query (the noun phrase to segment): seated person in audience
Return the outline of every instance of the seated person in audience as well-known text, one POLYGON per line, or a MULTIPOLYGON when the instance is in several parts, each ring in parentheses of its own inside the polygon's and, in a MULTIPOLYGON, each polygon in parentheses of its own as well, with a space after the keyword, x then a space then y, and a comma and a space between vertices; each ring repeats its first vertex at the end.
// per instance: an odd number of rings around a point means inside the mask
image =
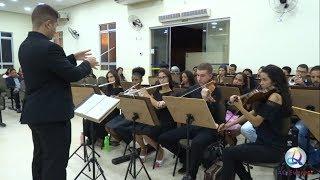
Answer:
POLYGON ((188 88, 195 85, 196 84, 194 76, 192 72, 187 70, 182 72, 180 77, 181 81, 180 88, 188 88))
POLYGON ((218 71, 217 79, 217 83, 224 83, 224 78, 226 77, 227 73, 227 66, 225 65, 220 65, 218 71))
POLYGON ((179 74, 180 72, 180 70, 178 66, 172 66, 170 70, 170 73, 175 74, 179 74))
MULTIPOLYGON (((211 93, 207 88, 200 88, 200 87, 211 81, 213 77, 212 72, 213 71, 212 66, 208 63, 201 63, 197 68, 197 77, 198 85, 189 88, 186 92, 191 92, 185 97, 194 98, 202 98, 206 101, 215 121, 219 124, 224 122, 225 117, 224 106, 221 100, 221 93, 218 87, 211 93), (200 89, 195 90, 198 87, 200 89)), ((190 134, 190 137, 192 140, 190 152, 190 174, 192 179, 196 179, 197 172, 200 165, 203 153, 207 146, 218 140, 219 135, 216 129, 212 129, 191 125, 189 130, 190 134)), ((158 141, 162 146, 166 148, 171 152, 177 154, 179 144, 179 140, 187 138, 186 130, 186 126, 182 126, 177 128, 161 134, 158 141)), ((178 155, 179 159, 183 163, 183 167, 177 172, 184 173, 186 170, 186 151, 182 150, 178 155)))
POLYGON ((250 69, 245 69, 244 68, 243 73, 245 73, 249 79, 249 89, 252 90, 255 88, 256 88, 257 84, 256 86, 256 82, 253 76, 252 70, 250 69))
MULTIPOLYGON (((265 66, 261 66, 258 70, 257 72, 258 73, 253 75, 254 79, 260 79, 260 77, 259 76, 261 72, 264 67, 265 66)), ((257 84, 259 84, 258 82, 257 84)))
MULTIPOLYGON (((103 139, 108 135, 106 131, 105 130, 105 126, 107 122, 117 117, 120 113, 119 109, 116 108, 116 109, 109 114, 101 123, 96 123, 86 120, 83 121, 84 135, 88 137, 89 139, 89 143, 90 145, 92 141, 90 133, 91 133, 91 123, 94 123, 94 129, 93 133, 95 138, 93 142, 97 144, 99 146, 101 146, 103 142, 103 139)), ((121 92, 123 92, 123 88, 122 90, 120 83, 120 78, 115 70, 110 70, 107 74, 107 83, 111 82, 115 82, 114 83, 100 88, 103 92, 106 95, 110 97, 114 97, 118 95, 121 92)), ((111 145, 115 145, 113 144, 111 143, 111 145)), ((114 144, 117 145, 117 143, 114 144)))
POLYGON ((196 78, 197 73, 196 75, 197 71, 197 66, 196 66, 194 67, 193 68, 193 73, 196 78))
MULTIPOLYGON (((111 135, 117 139, 115 140, 119 142, 122 140, 127 144, 131 143, 132 137, 132 121, 127 120, 122 116, 118 117, 117 116, 115 120, 113 120, 109 123, 106 124, 106 130, 112 133, 111 135), (118 121, 116 123, 112 122, 114 121, 118 121)), ((141 83, 142 85, 143 77, 145 74, 145 69, 141 67, 137 67, 132 70, 132 76, 131 78, 133 86, 129 89, 125 91, 125 94, 129 94, 132 92, 142 88, 141 83)))
MULTIPOLYGON (((244 108, 240 97, 235 95, 230 97, 230 101, 236 106, 243 115, 239 119, 239 121, 249 120, 254 126, 257 133, 257 139, 255 143, 248 143, 226 148, 223 151, 222 155, 223 167, 221 173, 222 179, 226 180, 233 179, 235 173, 242 179, 252 179, 244 167, 243 162, 252 163, 279 163, 283 161, 283 157, 286 150, 286 138, 290 125, 290 117, 292 113, 292 104, 288 84, 283 72, 279 67, 273 65, 269 65, 262 69, 260 76, 261 80, 260 84, 263 89, 266 89, 272 87, 276 88, 276 92, 272 94, 265 100, 254 103, 252 112, 249 112, 244 108)), ((222 130, 227 127, 223 125, 218 130, 222 130)))
POLYGON ((289 66, 284 66, 282 69, 286 77, 287 75, 287 77, 291 74, 291 70, 292 70, 289 66))
POLYGON ((21 80, 22 79, 23 81, 24 77, 23 72, 22 73, 22 68, 20 67, 18 71, 18 74, 21 80))
MULTIPOLYGON (((315 167, 320 168, 320 142, 315 139, 312 139, 309 134, 307 126, 304 124, 303 120, 299 120, 295 125, 295 129, 296 127, 299 131, 298 138, 298 145, 307 153, 308 160, 311 165, 315 167), (310 138, 309 145, 308 143, 308 139, 310 138)), ((313 111, 315 110, 315 108, 311 106, 312 107, 307 107, 306 109, 313 111)))
MULTIPOLYGON (((154 93, 150 95, 145 88, 141 89, 141 96, 149 98, 153 106, 156 110, 156 112, 160 125, 158 126, 152 126, 140 123, 137 123, 136 128, 136 142, 140 145, 141 149, 140 154, 140 158, 144 161, 146 160, 147 150, 145 142, 149 144, 155 149, 157 149, 158 143, 158 139, 161 134, 166 132, 176 127, 176 123, 173 120, 169 111, 166 107, 166 105, 161 96, 168 96, 172 94, 172 90, 168 92, 161 92, 165 90, 163 86, 156 89, 154 93)), ((160 69, 158 73, 158 78, 159 84, 169 83, 170 90, 173 88, 173 81, 169 70, 165 69, 160 69)), ((159 151, 156 158, 156 162, 155 166, 159 168, 162 164, 162 161, 164 156, 164 152, 163 148, 159 145, 159 151)))
POLYGON ((301 64, 297 67, 296 71, 296 75, 293 77, 289 79, 289 85, 302 86, 310 86, 311 84, 311 82, 309 78, 307 77, 309 68, 308 67, 306 64, 301 64))
POLYGON ((122 82, 127 80, 126 79, 124 75, 123 74, 123 68, 122 67, 118 67, 116 70, 120 78, 121 83, 122 82))
MULTIPOLYGON (((249 92, 248 85, 248 79, 245 73, 237 73, 233 80, 233 82, 232 84, 237 86, 241 89, 240 90, 241 95, 245 94, 249 92)), ((228 141, 228 145, 229 144, 235 145, 237 141, 236 138, 240 133, 241 124, 236 124, 235 125, 227 129, 226 134, 226 140, 228 141)), ((235 108, 234 106, 230 106, 227 102, 226 106, 227 110, 226 115, 226 123, 230 123, 233 121, 234 121, 239 117, 238 112, 235 108)))
POLYGON ((235 75, 236 74, 237 66, 234 64, 230 64, 228 68, 228 74, 231 75, 235 75))
POLYGON ((312 69, 311 67, 310 73, 311 85, 312 87, 316 87, 320 88, 320 67, 318 64, 316 67, 315 65, 312 69))
POLYGON ((20 97, 19 94, 21 87, 21 80, 17 73, 15 69, 11 68, 13 69, 10 69, 9 77, 6 78, 6 82, 7 86, 10 90, 11 96, 14 100, 15 101, 16 109, 17 113, 21 113, 20 97))
POLYGON ((1 76, 5 79, 10 76, 10 72, 12 68, 7 68, 6 72, 1 76))
POLYGON ((245 94, 249 92, 248 83, 248 78, 246 74, 244 73, 238 72, 240 73, 236 73, 232 84, 240 87, 241 94, 245 94))

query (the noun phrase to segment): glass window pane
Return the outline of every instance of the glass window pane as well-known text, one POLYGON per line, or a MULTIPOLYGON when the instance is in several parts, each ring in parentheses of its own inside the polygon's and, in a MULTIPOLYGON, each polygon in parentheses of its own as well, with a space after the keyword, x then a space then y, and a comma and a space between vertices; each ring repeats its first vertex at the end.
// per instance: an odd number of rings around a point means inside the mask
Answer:
POLYGON ((107 30, 108 29, 108 25, 106 24, 101 24, 100 26, 100 30, 107 30))
POLYGON ((13 68, 13 65, 3 65, 3 69, 13 68))
POLYGON ((110 65, 109 68, 109 70, 116 70, 116 65, 110 65))
POLYGON ((12 37, 12 33, 5 32, 1 32, 1 36, 4 37, 12 37))
POLYGON ((109 32, 109 38, 110 36, 109 42, 110 46, 109 47, 109 62, 116 62, 116 33, 115 31, 113 32, 109 32))
POLYGON ((164 62, 165 63, 169 64, 168 53, 168 42, 169 32, 169 28, 163 28, 159 29, 155 29, 151 30, 151 36, 152 40, 151 45, 152 63, 153 68, 154 67, 158 67, 160 63, 164 62))
POLYGON ((108 33, 100 33, 101 45, 101 62, 108 62, 108 56, 109 38, 108 33))
POLYGON ((116 29, 116 23, 114 22, 112 23, 108 23, 108 26, 109 30, 112 29, 116 29))
POLYGON ((2 62, 12 62, 12 45, 11 40, 7 39, 1 39, 1 43, 2 57, 2 62))
POLYGON ((108 70, 108 65, 101 65, 101 70, 108 70))

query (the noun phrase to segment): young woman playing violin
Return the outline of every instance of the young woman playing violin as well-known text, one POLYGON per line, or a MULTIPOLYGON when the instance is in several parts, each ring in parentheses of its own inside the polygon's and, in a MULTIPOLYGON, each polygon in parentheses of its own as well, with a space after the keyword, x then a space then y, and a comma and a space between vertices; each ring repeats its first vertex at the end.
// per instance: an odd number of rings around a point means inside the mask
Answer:
MULTIPOLYGON (((283 72, 279 67, 272 65, 268 65, 262 69, 260 76, 261 80, 260 84, 262 89, 266 89, 273 87, 277 90, 269 96, 266 100, 262 100, 253 104, 253 109, 250 113, 245 109, 239 96, 234 95, 230 97, 230 102, 236 106, 243 115, 238 120, 238 122, 250 121, 256 130, 257 136, 257 140, 253 143, 243 144, 227 148, 223 151, 222 158, 223 162, 222 179, 228 180, 233 178, 235 172, 241 179, 252 179, 241 162, 256 163, 272 163, 281 162, 283 157, 286 145, 286 137, 290 125, 289 118, 292 113, 290 94, 286 78, 283 72)), ((219 131, 226 129, 231 124, 228 124, 220 126, 219 131)))
MULTIPOLYGON (((136 139, 137 143, 140 145, 141 149, 140 154, 140 158, 145 161, 147 153, 146 146, 144 142, 145 141, 149 144, 156 149, 158 144, 157 140, 160 135, 161 134, 172 129, 176 127, 176 123, 173 120, 170 113, 166 107, 166 103, 162 100, 162 96, 166 96, 171 95, 172 91, 169 91, 163 86, 157 88, 155 92, 151 96, 144 87, 142 88, 139 94, 145 97, 149 98, 156 111, 157 116, 160 122, 160 126, 152 126, 144 124, 137 123, 136 128, 136 134, 137 132, 136 139)), ((169 70, 165 69, 160 69, 158 75, 158 80, 160 84, 168 83, 171 90, 173 87, 173 81, 169 70)), ((156 167, 160 167, 162 165, 162 161, 164 156, 164 150, 160 145, 159 150, 156 159, 156 167)))

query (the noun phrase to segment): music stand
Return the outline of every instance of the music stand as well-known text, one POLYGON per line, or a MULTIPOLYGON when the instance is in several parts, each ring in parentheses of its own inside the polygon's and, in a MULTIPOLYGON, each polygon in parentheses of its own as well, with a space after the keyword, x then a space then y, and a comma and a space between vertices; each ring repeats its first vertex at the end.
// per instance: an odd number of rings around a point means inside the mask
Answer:
POLYGON ((241 95, 239 87, 235 86, 219 86, 218 84, 219 89, 220 88, 223 101, 224 100, 229 100, 230 96, 235 95, 239 95, 239 96, 241 95))
MULTIPOLYGON (((88 160, 86 164, 75 178, 75 180, 82 174, 83 174, 89 178, 89 179, 94 180, 95 180, 101 176, 102 176, 104 180, 106 180, 106 178, 104 174, 104 172, 100 165, 95 157, 96 152, 95 151, 94 142, 92 142, 91 145, 92 153, 92 157, 88 160), (84 171, 87 166, 90 167, 90 163, 92 163, 92 178, 88 175, 84 173, 84 171), (97 166, 97 167, 100 172, 99 176, 98 174, 97 176, 95 170, 96 172, 95 166, 97 166)), ((96 122, 97 121, 93 121, 90 123, 91 129, 91 137, 92 141, 94 139, 94 135, 93 130, 94 132, 94 122, 96 122)))
POLYGON ((216 123, 215 122, 205 100, 201 99, 189 98, 176 97, 168 96, 163 96, 163 100, 165 101, 167 107, 175 122, 185 124, 187 125, 187 146, 186 151, 187 149, 186 162, 186 174, 183 178, 183 180, 191 180, 189 165, 190 160, 189 159, 190 147, 191 149, 190 142, 189 131, 190 125, 194 125, 203 127, 207 128, 216 129, 218 128, 218 124, 216 123))
MULTIPOLYGON (((307 134, 305 138, 307 138, 307 145, 306 154, 309 155, 309 151, 310 151, 309 147, 310 141, 310 131, 319 142, 320 140, 320 113, 318 112, 308 110, 292 106, 294 107, 292 107, 295 113, 303 122, 306 126, 307 126, 308 130, 307 134)), ((307 157, 307 163, 305 167, 305 168, 309 168, 308 167, 320 174, 320 171, 315 168, 314 169, 310 163, 308 163, 308 155, 307 157)), ((306 173, 305 178, 306 180, 308 175, 306 173)))
MULTIPOLYGON (((76 108, 78 106, 92 94, 96 91, 91 87, 87 87, 83 85, 73 84, 72 85, 71 89, 72 91, 73 101, 76 108)), ((81 143, 79 147, 69 156, 69 160, 75 155, 76 155, 80 158, 86 163, 89 159, 89 156, 87 150, 87 145, 85 141, 85 136, 83 136, 83 140, 82 138, 83 143, 81 143), (83 148, 83 157, 81 157, 78 153, 78 152, 81 148, 82 146, 83 148)), ((100 155, 99 154, 95 152, 98 157, 100 157, 100 155)), ((90 166, 88 166, 89 171, 91 171, 90 166)), ((92 150, 92 149, 89 145, 88 147, 92 150)))
POLYGON ((119 96, 120 100, 120 108, 126 119, 134 121, 133 122, 133 148, 132 146, 133 151, 131 153, 131 158, 126 172, 125 179, 127 179, 129 173, 135 180, 142 169, 143 169, 147 175, 148 179, 151 180, 151 179, 145 167, 143 162, 139 156, 136 151, 136 140, 135 135, 136 137, 135 126, 136 122, 137 122, 153 126, 158 125, 159 125, 159 121, 157 117, 153 107, 149 99, 144 97, 139 97, 122 95, 119 96), (136 158, 138 158, 142 166, 138 172, 136 172, 136 158), (133 174, 132 171, 132 165, 133 167, 133 174))

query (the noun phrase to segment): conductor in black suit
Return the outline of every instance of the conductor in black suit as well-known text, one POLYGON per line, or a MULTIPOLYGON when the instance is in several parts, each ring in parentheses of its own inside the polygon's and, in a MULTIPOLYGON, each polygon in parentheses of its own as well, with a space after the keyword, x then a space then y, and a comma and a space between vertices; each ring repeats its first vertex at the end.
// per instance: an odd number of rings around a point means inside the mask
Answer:
POLYGON ((71 138, 71 128, 70 119, 74 117, 74 107, 72 98, 70 82, 78 81, 91 73, 91 68, 95 68, 97 63, 94 57, 90 57, 89 50, 80 52, 66 57, 63 49, 58 45, 50 41, 56 32, 57 22, 59 16, 58 12, 48 5, 43 4, 36 7, 32 14, 32 19, 33 31, 29 32, 28 36, 21 44, 19 50, 19 60, 24 73, 26 89, 26 98, 20 121, 23 124, 27 124, 31 128, 34 147, 32 167, 33 180, 62 180, 66 179, 66 169, 68 161, 71 138), (84 60, 78 67, 76 60, 84 60))

